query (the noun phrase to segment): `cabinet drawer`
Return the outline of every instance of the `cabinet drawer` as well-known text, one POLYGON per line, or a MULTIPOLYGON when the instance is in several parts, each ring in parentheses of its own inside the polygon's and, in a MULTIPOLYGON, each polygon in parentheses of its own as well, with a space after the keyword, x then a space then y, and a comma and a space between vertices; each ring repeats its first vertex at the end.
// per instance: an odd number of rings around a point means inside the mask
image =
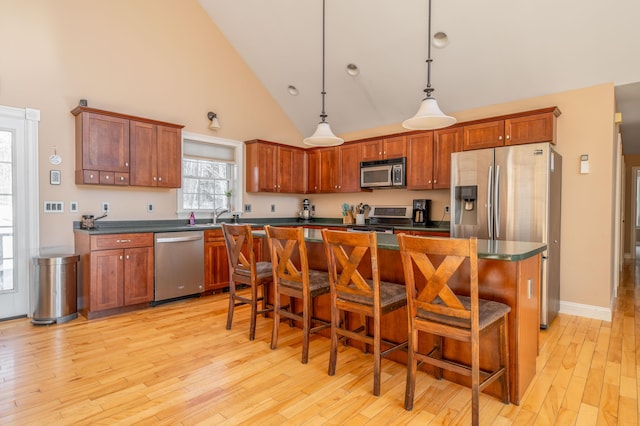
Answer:
POLYGON ((95 235, 91 236, 91 250, 99 250, 123 248, 138 247, 153 247, 154 240, 153 237, 153 233, 132 233, 128 234, 95 235))

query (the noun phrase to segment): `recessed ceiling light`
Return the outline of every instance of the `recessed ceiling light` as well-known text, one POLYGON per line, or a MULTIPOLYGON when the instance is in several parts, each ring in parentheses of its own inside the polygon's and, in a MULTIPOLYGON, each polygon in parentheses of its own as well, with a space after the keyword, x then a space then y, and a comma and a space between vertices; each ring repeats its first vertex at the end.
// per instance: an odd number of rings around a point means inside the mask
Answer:
POLYGON ((289 85, 288 88, 288 93, 293 96, 297 96, 299 93, 298 89, 294 86, 293 85, 289 85))
POLYGON ((447 46, 449 42, 447 34, 443 32, 436 32, 433 36, 432 42, 433 46, 439 48, 443 48, 447 46))
POLYGON ((358 66, 352 63, 349 63, 346 67, 346 71, 350 76, 354 76, 354 77, 358 75, 360 71, 359 70, 358 66))

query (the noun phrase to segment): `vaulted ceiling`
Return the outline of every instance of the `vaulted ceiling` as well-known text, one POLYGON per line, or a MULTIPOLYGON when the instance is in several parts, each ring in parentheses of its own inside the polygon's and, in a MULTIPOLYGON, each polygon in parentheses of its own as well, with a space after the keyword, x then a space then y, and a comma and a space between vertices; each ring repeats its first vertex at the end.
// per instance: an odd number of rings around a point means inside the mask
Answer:
MULTIPOLYGON (((432 47, 433 60, 431 82, 441 109, 448 113, 604 83, 614 83, 623 119, 622 130, 626 153, 640 153, 640 8, 638 0, 519 0, 432 0, 432 34, 443 31, 449 37, 446 47, 432 47)), ((338 134, 401 122, 414 115, 424 94, 426 75, 428 0, 326 0, 326 109, 333 132, 338 134), (355 64, 360 72, 354 77, 347 72, 347 64, 355 64)), ((315 129, 321 109, 322 59, 322 0, 199 0, 204 9, 304 136, 311 135, 315 129), (299 94, 294 96, 289 93, 289 86, 294 86, 299 94)))

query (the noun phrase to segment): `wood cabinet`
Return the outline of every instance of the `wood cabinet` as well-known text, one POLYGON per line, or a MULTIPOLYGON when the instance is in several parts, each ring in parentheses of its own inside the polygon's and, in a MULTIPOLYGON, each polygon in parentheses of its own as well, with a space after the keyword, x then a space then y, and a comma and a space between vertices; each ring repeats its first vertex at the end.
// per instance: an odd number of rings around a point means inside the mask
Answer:
POLYGON ((122 312, 146 306, 154 297, 154 266, 153 233, 144 233, 93 235, 81 232, 75 232, 76 253, 80 255, 80 270, 81 282, 78 300, 78 309, 88 319, 122 312))
POLYGON ((463 134, 462 126, 415 134, 407 137, 407 189, 413 190, 432 189, 450 189, 450 176, 451 154, 462 150, 463 134))
POLYGON ((464 150, 469 150, 504 146, 511 145, 544 142, 556 143, 556 119, 561 113, 556 107, 549 108, 505 116, 494 119, 468 123, 464 125, 464 150))
POLYGON ((419 236, 434 237, 446 237, 446 238, 450 237, 450 233, 443 231, 421 230, 404 230, 396 229, 393 234, 399 234, 403 233, 409 235, 419 236))
POLYGON ((181 130, 183 126, 85 107, 78 107, 71 111, 75 117, 76 137, 76 162, 75 183, 80 184, 156 186, 175 188, 181 187, 181 130))
POLYGON ((129 120, 119 117, 115 117, 92 112, 81 113, 77 111, 75 123, 76 131, 76 183, 83 184, 127 185, 129 180, 129 120))
MULTIPOLYGON (((229 287, 229 268, 227 252, 222 229, 205 230, 205 290, 207 291, 223 289, 229 287)), ((262 261, 263 243, 263 238, 259 237, 254 237, 253 242, 256 261, 262 261)))
POLYGON ((130 152, 131 162, 130 185, 172 188, 179 188, 181 184, 181 166, 182 154, 180 129, 141 121, 130 121, 130 152))
POLYGON ((305 193, 307 186, 306 152, 302 149, 265 141, 254 140, 246 142, 246 181, 247 192, 270 192, 293 193, 305 193))
POLYGON ((385 138, 361 142, 362 161, 372 161, 386 159, 406 157, 407 153, 405 136, 397 136, 395 137, 385 138))
POLYGON ((319 189, 315 192, 327 193, 352 192, 360 192, 360 174, 361 146, 358 144, 346 144, 336 147, 321 148, 316 150, 317 155, 316 160, 319 163, 318 172, 319 189))

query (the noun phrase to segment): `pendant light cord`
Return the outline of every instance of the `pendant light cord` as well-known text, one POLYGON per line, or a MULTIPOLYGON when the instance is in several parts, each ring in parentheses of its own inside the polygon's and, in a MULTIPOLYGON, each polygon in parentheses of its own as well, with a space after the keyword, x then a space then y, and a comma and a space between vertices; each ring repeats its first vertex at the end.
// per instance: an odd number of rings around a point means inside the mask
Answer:
POLYGON ((322 110, 320 115, 322 122, 325 122, 327 115, 325 111, 325 97, 326 93, 325 88, 325 0, 323 0, 322 26, 322 93, 321 91, 322 99, 322 110))
POLYGON ((431 6, 432 2, 429 0, 428 3, 428 36, 427 40, 428 52, 428 57, 426 61, 427 63, 427 85, 424 91, 428 97, 426 98, 431 98, 431 93, 435 90, 431 86, 430 80, 431 74, 431 65, 432 61, 431 54, 431 15, 432 17, 431 6))

